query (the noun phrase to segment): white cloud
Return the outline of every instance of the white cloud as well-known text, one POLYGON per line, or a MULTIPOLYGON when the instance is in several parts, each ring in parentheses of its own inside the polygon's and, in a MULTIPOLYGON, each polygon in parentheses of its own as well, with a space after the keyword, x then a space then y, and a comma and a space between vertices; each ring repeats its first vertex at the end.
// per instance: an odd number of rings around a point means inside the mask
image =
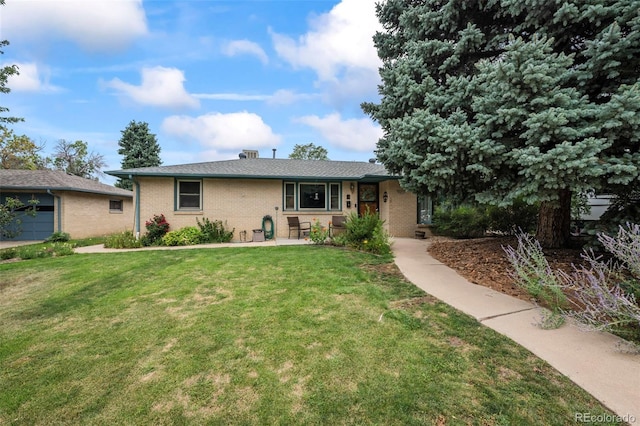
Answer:
MULTIPOLYGON (((343 0, 327 13, 316 17, 310 21, 311 30, 296 40, 287 36, 271 32, 272 40, 278 54, 295 68, 311 68, 316 72, 321 83, 334 83, 340 80, 344 73, 363 73, 376 75, 381 63, 374 46, 372 38, 376 31, 382 29, 375 15, 375 6, 376 0, 343 0)), ((372 89, 376 89, 375 83, 372 89)))
POLYGON ((116 1, 102 0, 21 0, 6 2, 2 12, 3 35, 10 40, 19 39, 28 39, 38 41, 60 38, 70 40, 88 51, 109 51, 124 48, 134 39, 147 34, 148 30, 145 13, 141 0, 120 0, 116 1))
POLYGON ((351 151, 370 152, 376 148, 376 143, 383 135, 382 129, 367 118, 343 120, 339 113, 334 113, 321 117, 314 115, 304 116, 296 119, 295 121, 309 126, 313 128, 321 134, 331 145, 351 151))
POLYGON ((264 64, 268 64, 268 57, 264 50, 256 43, 248 40, 235 40, 226 44, 223 48, 223 53, 228 56, 234 56, 244 54, 252 55, 256 57, 264 64))
POLYGON ((50 72, 48 68, 39 66, 35 63, 15 63, 18 67, 19 74, 14 74, 8 78, 7 86, 13 91, 18 92, 26 92, 51 93, 60 92, 62 88, 49 84, 50 72))
POLYGON ((174 68, 156 67, 151 68, 143 68, 141 72, 142 81, 140 86, 131 85, 116 78, 106 83, 106 86, 114 89, 123 95, 142 105, 147 105, 171 108, 195 108, 199 107, 199 101, 185 90, 184 85, 185 78, 182 71, 174 68))
POLYGON ((267 99, 268 104, 275 105, 287 105, 295 103, 299 101, 307 101, 317 99, 322 96, 320 94, 308 93, 300 93, 284 89, 282 89, 277 91, 267 99))
POLYGON ((270 94, 255 94, 229 93, 200 93, 191 95, 195 98, 210 100, 235 101, 265 101, 271 105, 285 105, 292 104, 299 101, 306 101, 321 98, 322 95, 310 93, 298 93, 294 91, 282 89, 270 94))
POLYGON ((214 100, 235 101, 264 101, 269 99, 271 95, 261 95, 259 94, 253 95, 234 93, 212 93, 206 94, 193 94, 194 97, 200 99, 214 100))
POLYGON ((182 116, 172 116, 165 119, 162 124, 163 131, 171 135, 185 139, 196 139, 209 153, 214 152, 247 149, 255 149, 263 147, 272 147, 280 143, 281 137, 273 132, 270 126, 264 123, 261 117, 253 113, 244 111, 233 113, 210 113, 196 117, 182 116))

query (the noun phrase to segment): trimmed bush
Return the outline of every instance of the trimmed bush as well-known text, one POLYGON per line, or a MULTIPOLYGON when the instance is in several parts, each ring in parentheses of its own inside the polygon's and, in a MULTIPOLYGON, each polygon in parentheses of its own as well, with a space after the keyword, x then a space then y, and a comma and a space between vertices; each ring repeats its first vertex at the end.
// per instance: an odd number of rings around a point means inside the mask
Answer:
POLYGON ((202 239, 202 234, 200 231, 200 229, 194 226, 185 227, 175 231, 171 231, 164 235, 162 239, 162 244, 168 246, 177 246, 196 245, 201 243, 202 239))

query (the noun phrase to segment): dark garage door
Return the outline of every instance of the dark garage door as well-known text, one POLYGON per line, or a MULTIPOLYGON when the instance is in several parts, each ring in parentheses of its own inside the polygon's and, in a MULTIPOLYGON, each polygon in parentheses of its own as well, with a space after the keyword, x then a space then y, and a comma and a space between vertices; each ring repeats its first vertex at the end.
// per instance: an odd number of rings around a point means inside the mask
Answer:
MULTIPOLYGON (((54 227, 54 200, 52 196, 46 193, 29 193, 9 194, 3 192, 0 197, 4 203, 6 197, 13 197, 17 196, 25 205, 28 205, 28 201, 32 199, 32 196, 38 200, 37 209, 37 213, 34 217, 19 212, 19 217, 22 221, 21 227, 23 232, 12 239, 2 238, 6 240, 43 240, 47 238, 53 233, 54 227)), ((9 227, 9 229, 15 229, 15 225, 9 227)))

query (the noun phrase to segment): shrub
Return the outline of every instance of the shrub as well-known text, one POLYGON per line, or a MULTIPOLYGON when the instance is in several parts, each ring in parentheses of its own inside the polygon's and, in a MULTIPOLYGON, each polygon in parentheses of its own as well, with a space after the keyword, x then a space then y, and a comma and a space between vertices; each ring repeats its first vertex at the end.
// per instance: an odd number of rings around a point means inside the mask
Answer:
POLYGON ((540 243, 532 236, 526 233, 521 232, 517 233, 518 245, 515 249, 510 246, 504 248, 508 259, 513 269, 512 276, 517 285, 521 287, 538 302, 543 302, 553 313, 559 313, 561 309, 567 306, 568 300, 562 289, 562 284, 556 273, 551 268, 544 254, 540 243))
POLYGON ((228 242, 232 240, 235 228, 230 231, 225 230, 226 221, 224 225, 221 220, 211 221, 205 217, 201 223, 197 217, 196 219, 197 225, 201 234, 201 243, 217 243, 228 242))
POLYGON ((596 257, 592 251, 586 252, 583 256, 589 266, 574 267, 573 274, 559 273, 567 287, 571 289, 575 296, 574 303, 577 309, 568 314, 590 328, 608 331, 640 341, 640 306, 637 301, 640 290, 640 225, 627 224, 627 230, 621 225, 616 236, 598 235, 598 240, 619 262, 604 262, 601 257, 596 257))
POLYGON ((325 243, 327 239, 329 234, 328 229, 321 224, 319 220, 314 218, 314 221, 311 227, 309 235, 310 240, 315 244, 320 245, 325 243))
POLYGON ((70 235, 67 233, 59 231, 57 231, 53 233, 46 239, 45 238, 45 242, 66 242, 70 240, 70 235))
POLYGON ((145 225, 147 232, 142 239, 142 245, 147 246, 158 245, 162 243, 162 239, 169 230, 170 226, 166 220, 163 214, 158 215, 154 215, 152 219, 145 222, 145 225))
POLYGON ((478 206, 462 205, 454 207, 450 205, 445 204, 437 207, 434 213, 434 224, 433 229, 437 234, 449 236, 456 238, 471 238, 483 236, 488 226, 488 221, 484 208, 478 206))
POLYGON ((168 246, 178 246, 193 245, 200 244, 202 240, 202 235, 199 228, 192 226, 188 227, 185 227, 175 231, 171 231, 165 234, 162 240, 162 244, 168 246))
POLYGON ((503 207, 491 206, 487 206, 485 211, 486 215, 488 229, 495 232, 510 235, 515 235, 520 229, 524 232, 531 232, 536 230, 539 205, 537 204, 531 205, 517 199, 511 206, 503 207))
POLYGON ((339 245, 343 245, 377 254, 389 254, 391 251, 389 236, 384 230, 383 226, 384 222, 377 215, 367 211, 362 216, 358 216, 354 211, 349 215, 345 223, 345 231, 333 239, 334 244, 339 245))
POLYGON ((29 245, 16 248, 16 256, 24 260, 46 258, 57 256, 64 256, 74 254, 74 246, 69 243, 54 243, 52 244, 43 246, 41 245, 29 245))
POLYGON ((537 241, 526 234, 518 234, 518 249, 505 248, 508 257, 514 268, 516 280, 530 292, 539 296, 557 310, 575 319, 589 328, 612 332, 640 343, 640 306, 637 298, 640 293, 640 225, 627 224, 627 229, 620 227, 616 236, 610 236, 603 234, 598 235, 599 243, 613 255, 617 262, 603 260, 602 256, 596 256, 593 251, 585 251, 583 255, 587 265, 574 266, 571 274, 559 270, 553 271, 548 264, 537 241), (568 310, 568 302, 574 306, 573 310, 568 310), (570 298, 564 296, 565 292, 571 294, 570 298))
POLYGON ((65 256, 74 254, 74 245, 69 243, 63 242, 59 242, 52 244, 51 248, 53 251, 53 256, 65 256))
POLYGON ((121 249, 128 248, 138 248, 142 246, 142 242, 135 237, 132 231, 127 230, 121 233, 108 236, 104 244, 104 247, 109 248, 121 249))
POLYGON ((18 257, 16 248, 7 248, 9 249, 0 250, 0 260, 5 260, 12 259, 18 257))

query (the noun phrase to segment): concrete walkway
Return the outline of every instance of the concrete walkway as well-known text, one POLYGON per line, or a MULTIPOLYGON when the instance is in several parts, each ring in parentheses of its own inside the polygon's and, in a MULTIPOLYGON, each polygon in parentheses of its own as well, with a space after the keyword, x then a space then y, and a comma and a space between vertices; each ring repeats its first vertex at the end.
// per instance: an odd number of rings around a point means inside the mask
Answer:
POLYGON ((393 246, 396 264, 407 279, 426 292, 453 307, 474 317, 483 324, 512 339, 548 363, 588 392, 629 423, 640 425, 640 354, 629 353, 620 348, 623 340, 607 333, 582 331, 574 325, 567 324, 557 330, 543 330, 535 325, 541 317, 540 310, 532 304, 479 285, 472 284, 453 270, 430 256, 427 251, 428 240, 404 239, 395 239, 393 246))

